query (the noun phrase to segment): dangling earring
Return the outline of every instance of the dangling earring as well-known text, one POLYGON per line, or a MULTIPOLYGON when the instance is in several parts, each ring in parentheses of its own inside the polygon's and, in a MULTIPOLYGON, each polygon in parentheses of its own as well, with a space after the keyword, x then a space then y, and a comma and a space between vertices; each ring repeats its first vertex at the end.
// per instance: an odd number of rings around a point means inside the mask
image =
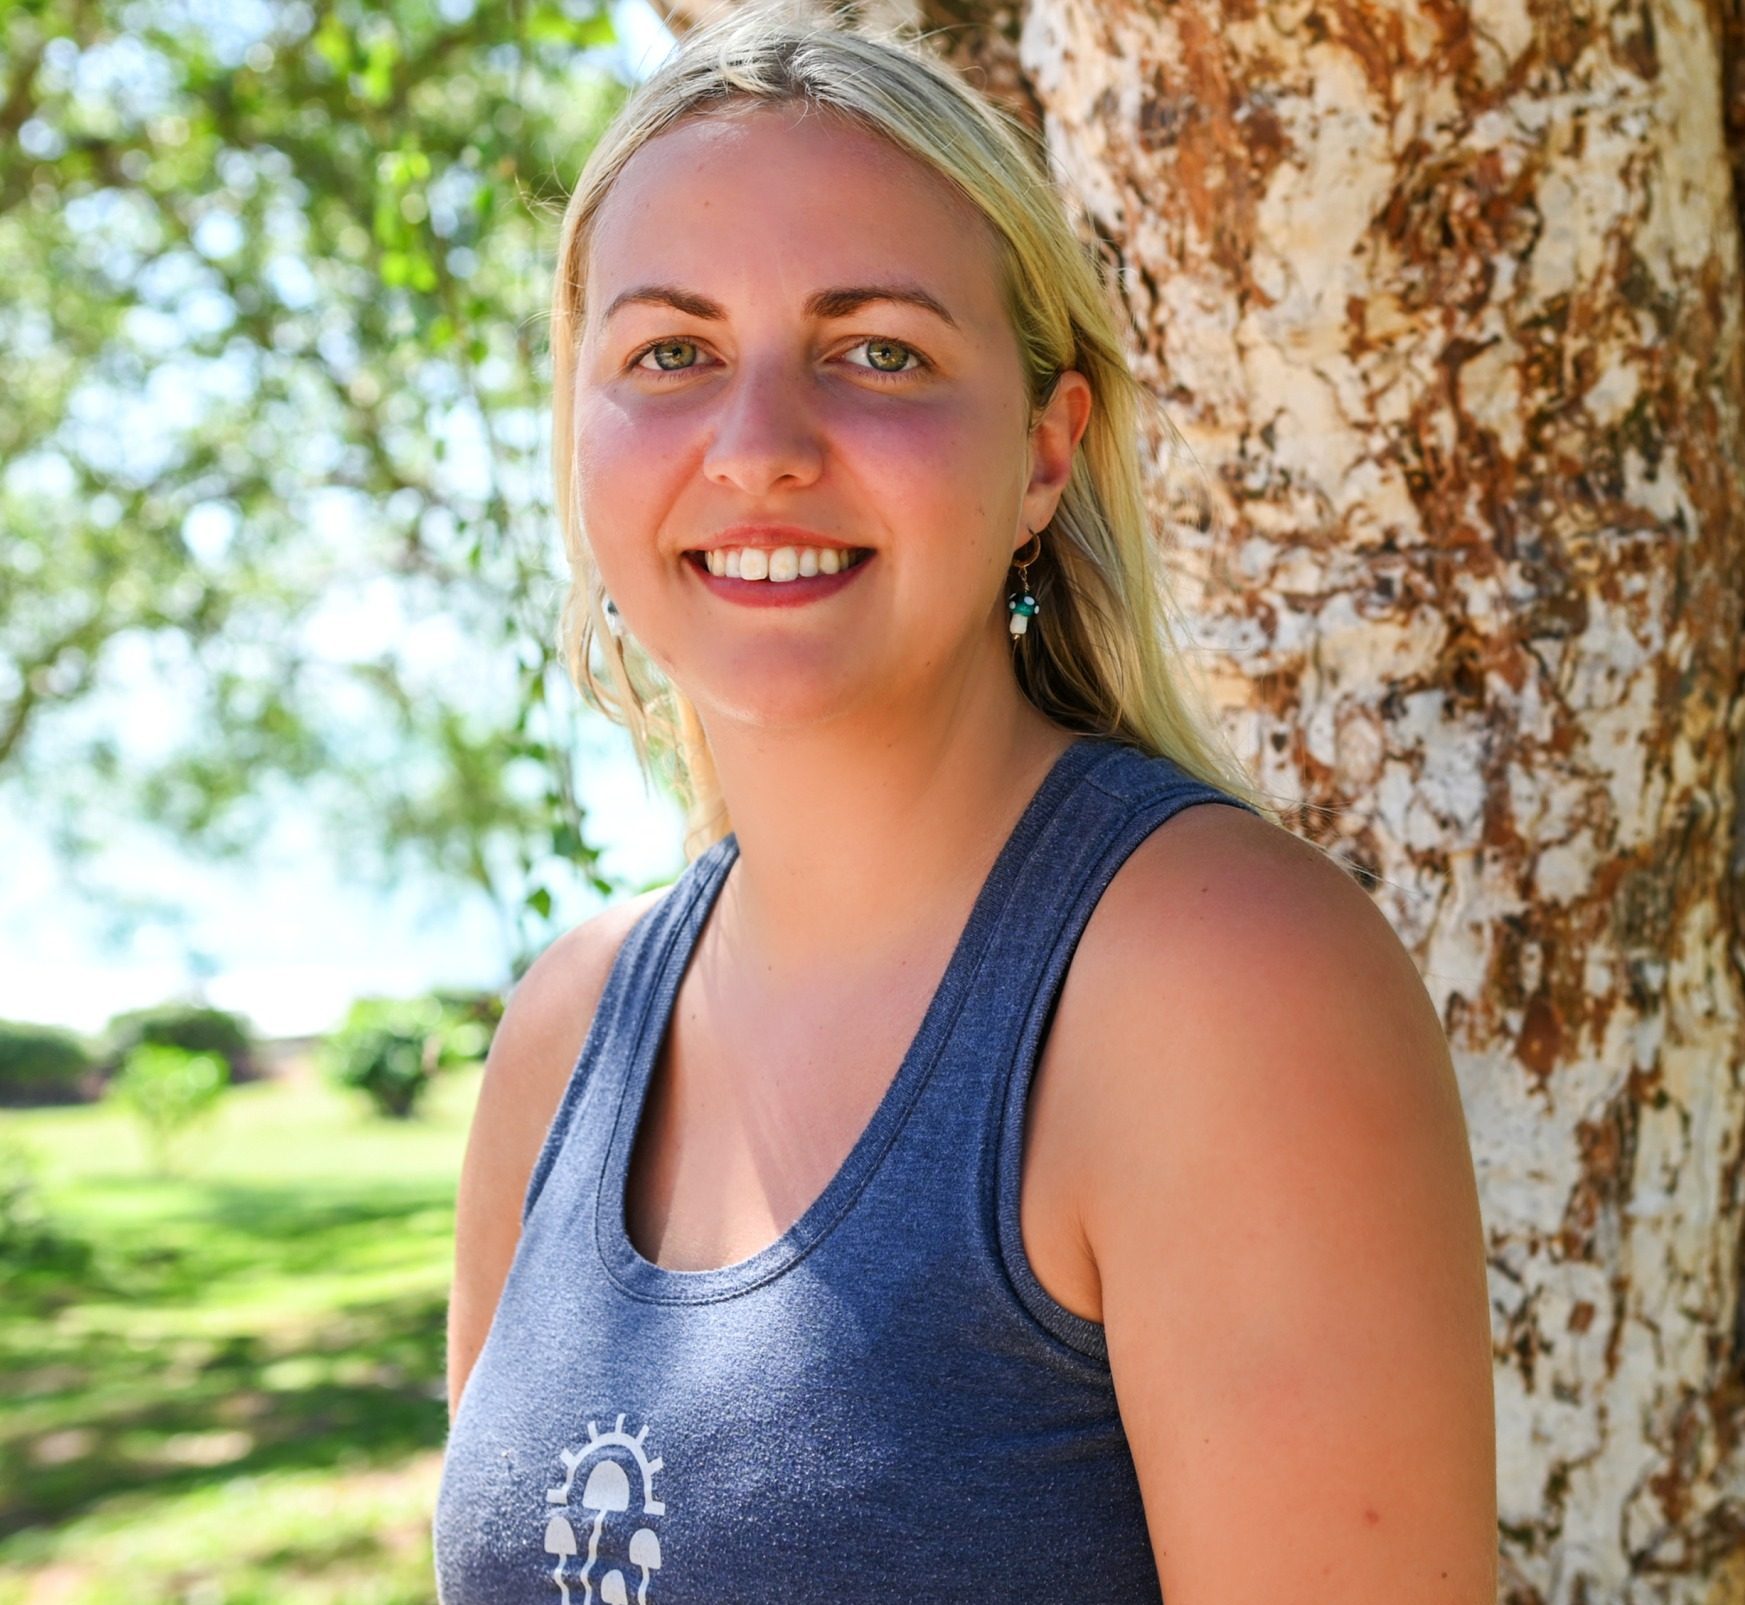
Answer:
POLYGON ((616 638, 622 638, 625 632, 625 624, 615 603, 609 595, 604 595, 604 610, 609 631, 616 638))
POLYGON ((1029 591, 1026 570, 1039 557, 1041 549, 1040 532, 1032 531, 1030 539, 1036 543, 1036 550, 1027 557, 1021 558, 1015 554, 1013 561, 1019 573, 1019 593, 1009 598, 1009 630, 1014 642, 1027 631, 1030 619, 1040 611, 1037 600, 1029 591))

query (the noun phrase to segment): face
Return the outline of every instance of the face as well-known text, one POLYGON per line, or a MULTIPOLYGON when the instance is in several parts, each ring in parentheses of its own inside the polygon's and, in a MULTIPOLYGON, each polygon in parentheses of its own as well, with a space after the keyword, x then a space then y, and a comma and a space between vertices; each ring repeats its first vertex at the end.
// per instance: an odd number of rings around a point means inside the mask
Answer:
MULTIPOLYGON (((1011 673, 1006 597, 1012 554, 1053 514, 1089 404, 1084 380, 1058 387, 1046 424, 1030 431, 1019 353, 1002 301, 996 249, 979 214, 932 171, 865 131, 816 112, 769 106, 685 123, 645 144, 624 168, 595 218, 586 272, 586 316, 576 361, 574 454, 580 514, 605 584, 630 631, 702 713, 766 727, 794 727, 959 693, 964 673, 1011 673), (779 582, 711 579, 693 554, 741 525, 786 525, 872 554, 835 583, 796 582, 793 605, 744 605, 728 589, 774 598, 779 582)), ((733 544, 806 545, 805 538, 747 534, 733 544)))

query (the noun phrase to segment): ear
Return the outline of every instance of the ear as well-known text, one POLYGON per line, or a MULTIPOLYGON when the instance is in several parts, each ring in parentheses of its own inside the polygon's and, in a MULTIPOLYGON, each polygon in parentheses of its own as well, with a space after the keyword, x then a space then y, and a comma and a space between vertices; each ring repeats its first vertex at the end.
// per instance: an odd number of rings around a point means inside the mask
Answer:
POLYGON ((1068 369, 1058 374, 1051 394, 1029 434, 1031 473, 1023 501, 1024 530, 1041 530, 1050 522, 1068 483, 1076 449, 1088 425, 1093 400, 1090 383, 1079 371, 1068 369))

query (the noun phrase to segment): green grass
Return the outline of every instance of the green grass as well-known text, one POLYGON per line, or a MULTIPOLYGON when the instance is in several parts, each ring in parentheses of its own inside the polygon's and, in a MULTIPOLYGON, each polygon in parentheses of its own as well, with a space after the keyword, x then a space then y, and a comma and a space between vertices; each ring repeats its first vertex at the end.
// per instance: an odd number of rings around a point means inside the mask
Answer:
POLYGON ((440 1078, 420 1118, 404 1124, 369 1115, 360 1100, 312 1081, 247 1084, 229 1090, 214 1119, 187 1146, 182 1176, 153 1178, 141 1136, 124 1113, 101 1106, 5 1113, 4 1129, 35 1151, 48 1218, 67 1238, 62 1250, 0 1270, 0 1605, 105 1605, 114 1600, 210 1605, 428 1605, 434 1595, 429 1532, 447 1420, 443 1375, 455 1184, 479 1075, 475 1069, 440 1078))

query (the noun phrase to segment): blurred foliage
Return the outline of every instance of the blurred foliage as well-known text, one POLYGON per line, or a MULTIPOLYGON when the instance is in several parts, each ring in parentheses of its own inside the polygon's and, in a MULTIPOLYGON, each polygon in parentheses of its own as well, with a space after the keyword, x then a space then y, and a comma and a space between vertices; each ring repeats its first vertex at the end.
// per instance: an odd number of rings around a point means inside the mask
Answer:
POLYGON ((45 1206, 41 1191, 42 1155, 15 1133, 0 1132, 0 1291, 12 1294, 26 1277, 71 1277, 89 1272, 95 1257, 90 1243, 66 1231, 45 1206))
POLYGON ((144 1042, 130 1050, 104 1095, 130 1112, 143 1127, 154 1171, 161 1176, 173 1173, 180 1159, 180 1144, 215 1111, 218 1102, 229 1083, 229 1068, 218 1053, 196 1052, 156 1042, 144 1042))
POLYGON ((566 695, 554 640, 563 565, 549 506, 546 322, 549 261, 565 190, 625 89, 600 58, 612 26, 584 0, 274 3, 270 0, 15 0, 0 13, 0 377, 0 781, 21 786, 72 865, 89 855, 115 816, 142 817, 205 853, 241 855, 253 847, 271 786, 293 785, 299 811, 320 816, 353 866, 388 879, 409 859, 483 891, 498 909, 515 973, 544 942, 552 887, 578 874, 608 896, 573 785, 579 705, 566 695), (120 691, 134 710, 148 687, 161 721, 116 718, 120 691))
POLYGON ((53 1026, 0 1020, 0 1105, 23 1105, 76 1101, 81 1098, 83 1085, 93 1068, 93 1056, 75 1033, 53 1026))
POLYGON ((403 1000, 367 998, 354 1002, 341 1026, 322 1043, 322 1058, 328 1078, 336 1085, 364 1092, 379 1113, 400 1120, 413 1116, 439 1070, 481 1060, 488 1049, 493 1029, 470 1008, 454 1009, 435 996, 403 1000))
POLYGON ((113 1017, 106 1026, 104 1060, 111 1066, 119 1065, 135 1047, 149 1042, 197 1053, 215 1053, 226 1062, 232 1082, 256 1080, 260 1072, 255 1059, 255 1040, 246 1019, 227 1011, 194 1003, 172 1002, 126 1012, 113 1017))
POLYGON ((456 1021, 477 1023, 485 1028, 484 1048, 480 1050, 480 1057, 503 1016, 506 999, 503 992, 493 989, 470 989, 451 988, 434 990, 431 994, 442 1008, 456 1021))

